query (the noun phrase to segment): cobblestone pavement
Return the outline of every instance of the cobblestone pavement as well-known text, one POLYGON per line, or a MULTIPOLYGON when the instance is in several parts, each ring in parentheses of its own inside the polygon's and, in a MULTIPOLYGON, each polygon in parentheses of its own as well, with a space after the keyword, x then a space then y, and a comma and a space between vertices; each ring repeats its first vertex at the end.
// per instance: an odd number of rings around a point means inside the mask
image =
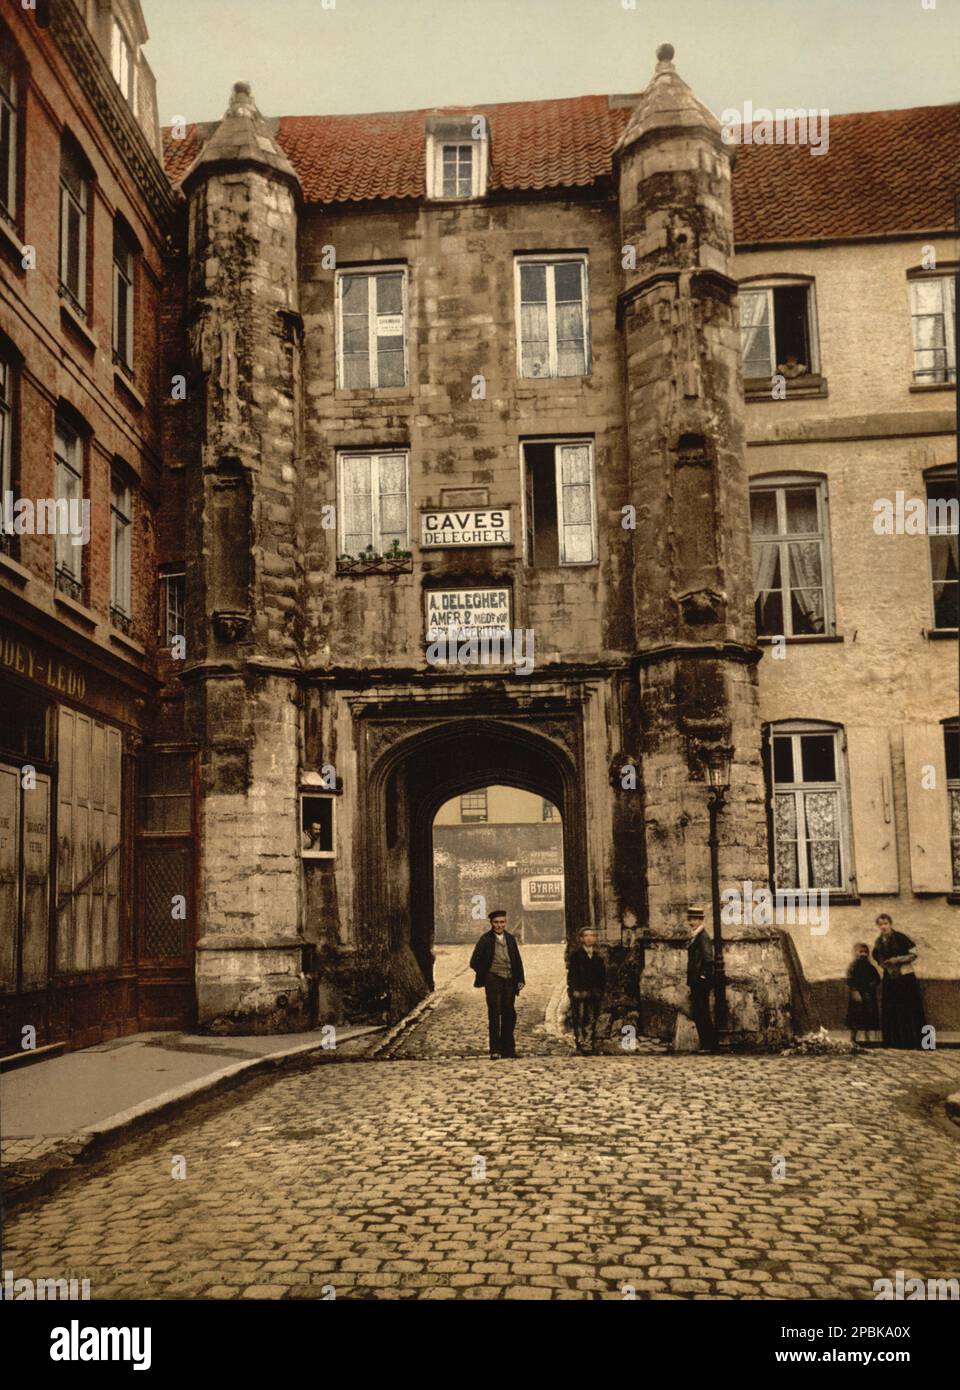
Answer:
POLYGON ((18 1277, 90 1277, 92 1297, 564 1298, 622 1298, 627 1285, 640 1297, 872 1299, 876 1278, 960 1276, 959 1130, 943 1117, 942 1097, 960 1086, 960 1053, 873 1053, 853 1058, 615 1055, 579 1059, 560 1040, 538 1033, 537 1013, 555 978, 545 964, 524 994, 519 1061, 491 1061, 483 1055, 483 996, 459 976, 389 1060, 323 1063, 307 1072, 253 1084, 130 1144, 48 1197, 35 1199, 8 1219, 3 1264, 18 1277), (186 1178, 171 1176, 177 1155, 186 1160, 186 1178))
MULTIPOLYGON (((446 1058, 488 1058, 485 993, 474 988, 474 974, 469 968, 470 947, 439 947, 435 977, 440 987, 422 1021, 405 1032, 381 1055, 391 1058, 413 1059, 446 1058)), ((517 1049, 521 1056, 567 1056, 572 1049, 565 1041, 549 1033, 545 1025, 545 1014, 555 993, 564 983, 564 956, 562 943, 522 947, 526 984, 517 1001, 517 1049)))

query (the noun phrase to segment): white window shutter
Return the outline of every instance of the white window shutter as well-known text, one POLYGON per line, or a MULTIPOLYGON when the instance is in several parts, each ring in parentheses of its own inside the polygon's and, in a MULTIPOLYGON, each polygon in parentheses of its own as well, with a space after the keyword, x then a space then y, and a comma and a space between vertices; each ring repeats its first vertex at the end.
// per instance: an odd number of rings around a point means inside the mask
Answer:
POLYGON ((887 728, 853 725, 846 728, 847 758, 851 795, 851 811, 857 888, 860 893, 899 893, 899 880, 890 742, 887 728))
POLYGON ((916 893, 946 893, 952 891, 952 878, 943 726, 933 723, 914 723, 903 726, 903 734, 912 890, 916 893))

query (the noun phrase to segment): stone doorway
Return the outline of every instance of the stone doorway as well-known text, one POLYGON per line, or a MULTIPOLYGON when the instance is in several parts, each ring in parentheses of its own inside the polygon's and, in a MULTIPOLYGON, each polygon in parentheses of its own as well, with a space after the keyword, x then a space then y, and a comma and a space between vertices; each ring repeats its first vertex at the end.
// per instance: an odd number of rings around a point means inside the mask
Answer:
MULTIPOLYGON (((435 906, 433 863, 433 826, 438 811, 450 798, 468 795, 491 785, 519 788, 542 798, 556 808, 562 823, 566 930, 571 937, 589 920, 586 814, 577 719, 572 715, 568 721, 551 720, 547 728, 506 719, 462 718, 392 729, 396 736, 370 769, 367 804, 365 865, 367 949, 385 957, 392 1012, 398 1016, 434 988, 433 953, 435 906)), ((381 725, 378 738, 390 737, 381 725)))

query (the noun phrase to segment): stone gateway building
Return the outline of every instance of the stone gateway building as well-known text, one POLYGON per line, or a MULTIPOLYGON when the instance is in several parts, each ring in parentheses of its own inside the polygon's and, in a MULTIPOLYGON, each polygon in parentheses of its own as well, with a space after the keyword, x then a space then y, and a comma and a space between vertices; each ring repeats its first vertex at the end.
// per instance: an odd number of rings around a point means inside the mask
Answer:
POLYGON ((873 939, 879 909, 917 940, 929 1019, 942 1029, 959 1027, 956 905, 960 900, 960 724, 958 718, 953 178, 960 159, 960 106, 834 117, 828 152, 796 144, 735 143, 679 76, 667 44, 643 93, 364 116, 264 118, 247 83, 236 84, 222 122, 164 131, 163 281, 151 319, 163 336, 152 380, 137 387, 162 409, 150 562, 158 627, 136 656, 146 678, 124 791, 121 905, 132 941, 150 941, 151 1023, 231 1033, 301 1030, 320 1023, 398 1018, 433 986, 434 820, 443 805, 493 786, 520 789, 556 809, 562 826, 563 910, 568 938, 593 925, 610 962, 615 1016, 664 1035, 686 1003, 686 906, 722 913, 730 1040, 776 1043, 817 1018, 839 1025, 853 942, 873 939), (711 775, 726 784, 711 872, 711 775), (935 520, 918 533, 896 523, 915 498, 935 520), (756 906, 770 883, 779 887, 786 927, 756 906), (881 501, 890 499, 891 530, 877 528, 881 501))
POLYGON ((939 1023, 954 1023, 956 792, 956 517, 938 534, 933 590, 924 591, 928 538, 897 551, 874 532, 872 498, 896 482, 921 492, 928 474, 950 499, 952 355, 951 283, 950 168, 960 146, 958 109, 837 118, 828 160, 798 146, 737 149, 745 192, 731 201, 732 145, 679 76, 666 46, 642 95, 364 117, 263 119, 247 84, 237 84, 220 125, 168 132, 168 168, 185 199, 181 316, 170 347, 187 384, 166 460, 183 492, 170 491, 186 584, 185 658, 157 736, 197 747, 201 764, 197 1004, 201 1026, 226 1031, 297 1029, 325 1019, 399 1015, 432 986, 433 816, 447 799, 500 783, 551 801, 562 815, 567 931, 595 925, 616 969, 621 1012, 663 1032, 685 999, 683 914, 690 899, 711 905, 707 765, 733 748, 717 854, 723 902, 766 884, 823 895, 832 910, 783 932, 750 908, 724 927, 731 1035, 777 1039, 811 1014, 804 967, 829 1016, 855 939, 872 938, 879 905, 919 939, 939 1023), (869 620, 874 568, 910 570, 897 674, 873 674, 893 696, 868 711, 837 663, 890 659, 885 628, 869 620), (885 379, 883 412, 872 414, 851 383, 851 314, 868 336, 878 315, 890 332, 872 365, 885 379), (835 560, 827 552, 826 479, 869 439, 890 463, 829 499, 849 545, 835 560), (894 212, 852 192, 868 158, 876 180, 923 142, 894 212), (915 739, 919 718, 936 788, 921 794, 892 758, 915 739), (818 329, 814 296, 819 264, 836 271, 818 329), (886 269, 882 305, 860 285, 881 259, 886 269), (904 654, 921 630, 919 684, 904 654), (900 142, 892 154, 869 141, 879 127, 900 142), (916 268, 929 239, 937 274, 916 268), (836 181, 845 185, 843 214, 832 212, 836 181))

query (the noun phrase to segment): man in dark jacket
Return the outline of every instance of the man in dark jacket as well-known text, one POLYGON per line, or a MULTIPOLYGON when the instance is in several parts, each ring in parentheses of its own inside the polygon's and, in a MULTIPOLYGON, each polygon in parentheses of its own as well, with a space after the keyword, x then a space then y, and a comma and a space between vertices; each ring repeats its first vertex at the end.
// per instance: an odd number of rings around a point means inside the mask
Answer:
POLYGON ((597 934, 593 929, 587 928, 580 933, 580 945, 568 961, 567 982, 576 1041, 576 1051, 581 1054, 588 1051, 594 1055, 597 1050, 597 1027, 606 981, 605 963, 596 951, 597 934))
POLYGON ((710 996, 714 982, 714 945, 705 930, 703 909, 691 905, 686 913, 690 935, 687 950, 687 983, 691 998, 691 1010, 698 1033, 701 1050, 717 1051, 717 1039, 710 1011, 710 996))
POLYGON ((506 913, 500 909, 489 914, 491 929, 477 942, 470 960, 470 968, 475 971, 475 988, 485 988, 488 1016, 490 1057, 516 1058, 514 1032, 516 1019, 515 1000, 525 983, 524 971, 516 938, 506 930, 506 913))

